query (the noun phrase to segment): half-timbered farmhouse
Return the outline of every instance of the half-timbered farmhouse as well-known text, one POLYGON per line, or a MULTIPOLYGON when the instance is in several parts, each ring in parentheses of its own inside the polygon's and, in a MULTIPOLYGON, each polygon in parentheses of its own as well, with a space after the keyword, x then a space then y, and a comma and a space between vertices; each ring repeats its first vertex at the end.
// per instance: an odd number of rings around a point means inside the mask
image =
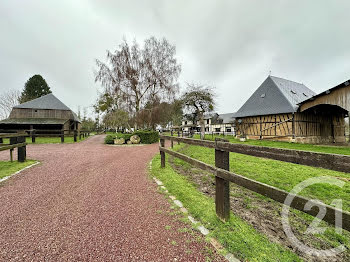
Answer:
POLYGON ((236 132, 238 136, 253 139, 267 139, 293 141, 309 143, 345 142, 345 123, 344 119, 350 110, 350 105, 348 101, 350 97, 350 92, 343 82, 343 88, 337 87, 327 91, 318 95, 303 84, 298 83, 278 77, 269 76, 245 103, 235 114, 236 120, 236 132), (334 93, 330 96, 327 96, 327 92, 334 93), (345 93, 349 94, 348 99, 345 93), (347 104, 343 101, 347 100, 347 104))
POLYGON ((40 132, 40 130, 46 131, 53 130, 64 130, 65 134, 70 134, 74 130, 80 130, 80 121, 75 113, 52 94, 49 94, 13 107, 13 108, 8 119, 0 121, 0 130, 9 130, 13 131, 28 130, 32 130, 34 129, 40 132))

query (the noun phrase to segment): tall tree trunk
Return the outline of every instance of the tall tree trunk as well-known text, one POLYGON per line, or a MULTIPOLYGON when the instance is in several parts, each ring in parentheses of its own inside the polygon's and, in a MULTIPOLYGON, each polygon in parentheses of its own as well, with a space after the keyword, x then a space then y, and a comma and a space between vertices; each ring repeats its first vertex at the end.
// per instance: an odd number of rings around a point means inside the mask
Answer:
POLYGON ((199 115, 200 126, 201 128, 200 135, 200 139, 203 140, 205 139, 205 125, 204 116, 203 112, 200 112, 199 115))

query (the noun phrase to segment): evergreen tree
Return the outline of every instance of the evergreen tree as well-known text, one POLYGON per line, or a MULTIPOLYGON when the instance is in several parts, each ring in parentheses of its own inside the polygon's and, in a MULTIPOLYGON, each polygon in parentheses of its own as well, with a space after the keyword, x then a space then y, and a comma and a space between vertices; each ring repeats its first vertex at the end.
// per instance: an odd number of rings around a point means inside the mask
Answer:
POLYGON ((25 84, 24 90, 22 91, 20 99, 20 103, 23 103, 48 94, 52 93, 49 86, 48 85, 45 80, 41 75, 33 75, 25 84))

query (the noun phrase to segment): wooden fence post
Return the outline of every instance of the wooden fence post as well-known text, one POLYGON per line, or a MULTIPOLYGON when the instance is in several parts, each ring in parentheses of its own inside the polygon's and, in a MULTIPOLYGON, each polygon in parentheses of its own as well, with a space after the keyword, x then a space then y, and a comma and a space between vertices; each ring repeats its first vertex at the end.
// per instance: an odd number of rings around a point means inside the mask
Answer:
MULTIPOLYGON (((180 137, 180 131, 178 131, 178 137, 180 137)), ((180 141, 178 141, 178 145, 180 145, 180 141)))
MULTIPOLYGON (((20 162, 24 162, 26 159, 26 146, 21 146, 23 147, 18 147, 17 149, 18 157, 18 161, 20 162)), ((18 144, 19 143, 25 143, 26 141, 26 140, 25 136, 20 136, 16 138, 18 144)))
MULTIPOLYGON (((10 145, 16 144, 17 142, 17 138, 15 137, 10 137, 10 145)), ((14 149, 10 149, 10 161, 13 162, 13 153, 14 149)))
MULTIPOLYGON (((165 166, 165 152, 160 151, 162 152, 160 152, 161 158, 161 168, 164 168, 165 166)), ((165 139, 161 138, 160 141, 160 143, 161 147, 165 147, 165 139)))
MULTIPOLYGON (((216 213, 219 218, 224 221, 228 220, 230 216, 230 195, 229 181, 228 181, 216 176, 215 178, 216 184, 216 193, 215 197, 216 213)), ((222 169, 227 170, 229 170, 229 152, 216 149, 215 150, 215 166, 222 169)))

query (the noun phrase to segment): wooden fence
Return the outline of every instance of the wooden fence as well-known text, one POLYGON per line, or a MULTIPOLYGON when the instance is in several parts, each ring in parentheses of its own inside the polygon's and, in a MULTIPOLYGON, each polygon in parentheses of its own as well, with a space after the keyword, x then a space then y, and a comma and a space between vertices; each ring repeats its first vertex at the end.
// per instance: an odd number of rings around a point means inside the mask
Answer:
MULTIPOLYGON (((229 172, 229 153, 232 152, 282 161, 316 167, 345 172, 350 172, 350 156, 319 153, 305 151, 275 148, 230 143, 226 140, 218 139, 215 141, 210 141, 171 136, 166 136, 160 135, 160 144, 161 167, 165 167, 165 153, 176 157, 201 169, 206 170, 215 174, 216 188, 216 194, 215 198, 216 212, 219 218, 225 221, 229 220, 230 210, 229 182, 233 183, 272 199, 283 204, 286 198, 289 194, 288 192, 277 188, 245 177, 231 172, 229 172), (173 141, 215 149, 215 167, 180 153, 165 148, 165 140, 170 140, 173 147, 173 141)), ((336 225, 336 214, 342 214, 342 228, 350 232, 350 213, 335 208, 329 205, 319 203, 297 195, 292 195, 294 198, 290 206, 295 209, 299 210, 315 217, 319 212, 319 208, 326 210, 326 215, 321 219, 333 225, 336 225), (309 201, 315 205, 309 210, 304 210, 305 204, 309 201)))
MULTIPOLYGON (((29 130, 20 130, 22 131, 16 130, 0 130, 0 136, 3 132, 6 133, 10 133, 25 132, 25 136, 31 138, 33 144, 34 143, 36 142, 36 138, 41 137, 60 137, 61 139, 61 143, 64 143, 65 139, 65 137, 72 137, 74 138, 74 142, 77 142, 78 138, 81 140, 82 137, 85 137, 90 136, 90 131, 86 130, 79 130, 81 131, 75 130, 66 130, 62 129, 58 130, 38 130, 33 129, 29 130), (72 132, 72 134, 71 134, 67 132, 72 132)), ((2 143, 2 138, 0 137, 0 143, 2 143)))
POLYGON ((10 142, 9 144, 5 144, 1 141, 0 146, 0 151, 10 150, 10 157, 11 163, 13 160, 13 152, 15 148, 19 148, 17 149, 18 155, 18 161, 23 163, 26 159, 26 147, 27 143, 25 141, 26 134, 24 133, 19 133, 15 134, 13 133, 9 133, 7 134, 0 134, 0 136, 1 140, 4 138, 9 138, 10 142))

